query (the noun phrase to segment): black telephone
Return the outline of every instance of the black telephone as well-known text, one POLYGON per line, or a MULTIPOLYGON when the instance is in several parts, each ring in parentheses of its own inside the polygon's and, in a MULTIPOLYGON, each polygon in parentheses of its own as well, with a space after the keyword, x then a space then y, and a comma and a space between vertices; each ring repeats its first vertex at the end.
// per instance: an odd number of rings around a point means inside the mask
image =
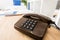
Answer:
POLYGON ((14 27, 16 27, 14 28, 24 33, 33 38, 37 40, 42 40, 42 38, 43 38, 45 33, 46 33, 47 28, 49 27, 50 23, 55 23, 53 22, 52 22, 50 18, 40 15, 34 14, 28 14, 24 15, 17 23, 15 23, 14 27))

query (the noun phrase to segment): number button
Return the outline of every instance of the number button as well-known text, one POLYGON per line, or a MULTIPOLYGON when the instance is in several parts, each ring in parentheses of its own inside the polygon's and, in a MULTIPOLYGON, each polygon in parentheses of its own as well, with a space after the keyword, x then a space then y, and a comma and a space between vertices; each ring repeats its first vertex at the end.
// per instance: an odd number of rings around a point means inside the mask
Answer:
POLYGON ((33 23, 34 26, 36 23, 33 23))
POLYGON ((34 27, 34 25, 31 26, 34 27))
POLYGON ((35 20, 34 22, 36 23, 38 21, 35 20))
POLYGON ((26 25, 22 26, 25 27, 26 27, 26 25))
POLYGON ((30 22, 31 25, 33 22, 30 22))
POLYGON ((31 28, 30 26, 30 30, 33 30, 32 26, 31 28))
POLYGON ((30 20, 33 22, 35 20, 30 20))
POLYGON ((25 27, 28 29, 29 27, 30 26, 25 27))
POLYGON ((31 25, 30 23, 29 26, 31 25))

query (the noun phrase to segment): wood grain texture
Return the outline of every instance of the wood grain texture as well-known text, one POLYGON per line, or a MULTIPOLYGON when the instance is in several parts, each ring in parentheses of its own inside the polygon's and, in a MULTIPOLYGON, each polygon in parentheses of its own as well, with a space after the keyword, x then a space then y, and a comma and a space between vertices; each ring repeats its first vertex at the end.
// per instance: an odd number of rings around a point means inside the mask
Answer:
MULTIPOLYGON (((33 40, 35 39, 31 38, 24 34, 18 31, 14 28, 14 24, 23 16, 7 16, 9 17, 5 16, 7 17, 0 17, 0 40, 33 40)), ((60 31, 56 29, 53 27, 50 28, 49 27, 43 39, 44 40, 60 40, 60 31)))

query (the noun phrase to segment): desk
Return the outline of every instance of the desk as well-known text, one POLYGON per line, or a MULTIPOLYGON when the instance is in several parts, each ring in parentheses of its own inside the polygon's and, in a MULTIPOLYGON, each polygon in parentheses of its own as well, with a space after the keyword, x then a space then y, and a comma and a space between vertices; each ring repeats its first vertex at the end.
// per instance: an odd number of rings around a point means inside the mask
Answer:
MULTIPOLYGON (((22 33, 18 31, 14 28, 14 24, 23 16, 10 16, 6 17, 0 17, 0 40, 35 40, 31 38, 22 33)), ((49 28, 48 28, 46 33, 43 39, 44 40, 60 40, 60 31, 56 29, 53 27, 49 28)))

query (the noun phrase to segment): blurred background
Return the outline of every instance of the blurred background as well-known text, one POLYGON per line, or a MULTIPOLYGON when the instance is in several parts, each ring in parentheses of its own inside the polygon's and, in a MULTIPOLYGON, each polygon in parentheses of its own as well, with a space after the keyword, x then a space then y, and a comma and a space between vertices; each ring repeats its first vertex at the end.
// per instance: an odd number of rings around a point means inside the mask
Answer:
POLYGON ((60 23, 60 0, 0 0, 0 16, 3 16, 7 14, 20 14, 31 13, 35 13, 45 15, 51 18, 52 18, 53 22, 54 20, 58 26, 60 25, 59 21, 60 23))

